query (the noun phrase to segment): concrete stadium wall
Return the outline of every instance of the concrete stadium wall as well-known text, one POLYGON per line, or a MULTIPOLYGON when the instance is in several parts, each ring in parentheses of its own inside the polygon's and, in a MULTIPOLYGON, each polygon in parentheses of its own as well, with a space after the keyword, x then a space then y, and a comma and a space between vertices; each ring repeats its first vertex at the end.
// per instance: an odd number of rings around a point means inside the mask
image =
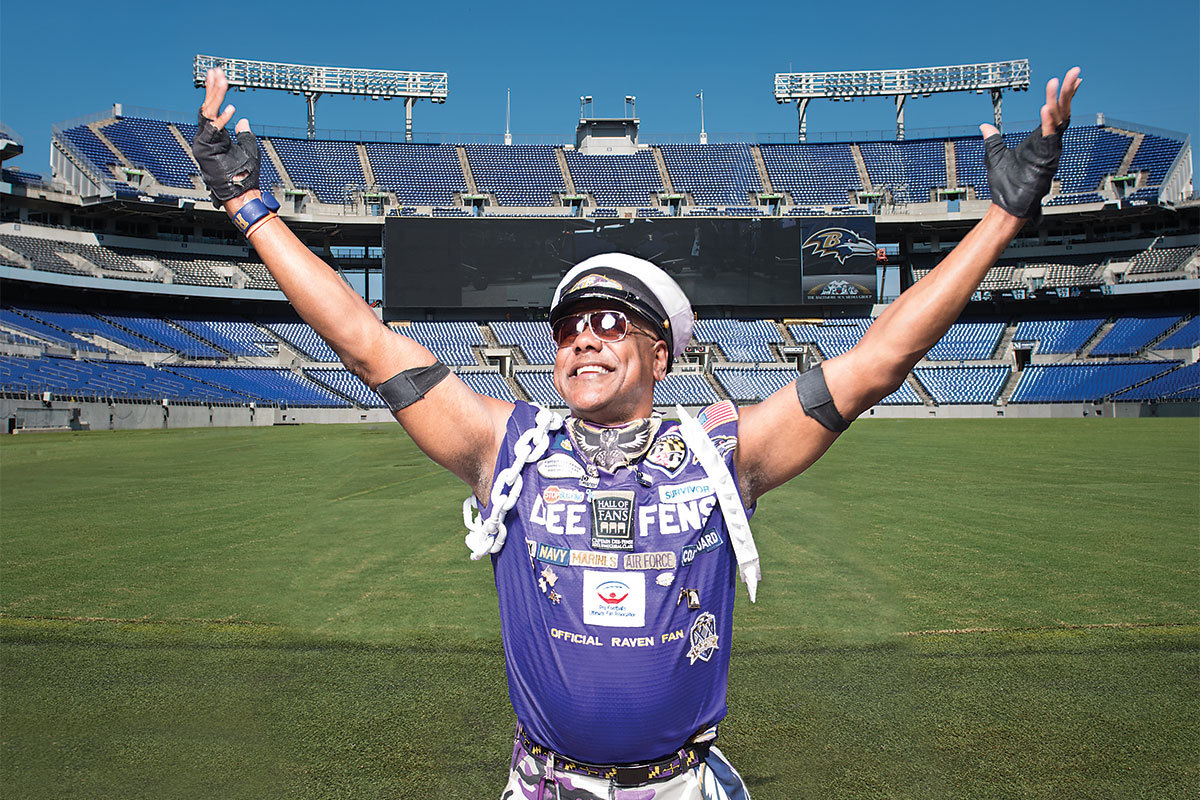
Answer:
POLYGON ((196 405, 172 405, 165 407, 159 404, 52 401, 47 404, 37 400, 0 399, 0 419, 4 420, 4 431, 9 431, 12 419, 19 419, 34 427, 39 426, 48 412, 65 412, 53 415, 61 420, 72 409, 79 409, 79 420, 82 426, 92 430, 114 430, 265 426, 280 424, 349 423, 393 421, 387 409, 361 410, 347 409, 293 408, 286 409, 196 405))
MULTIPOLYGON (((392 415, 385 409, 260 408, 216 406, 196 406, 123 403, 54 401, 48 404, 35 400, 0 399, 0 419, 4 420, 3 432, 11 431, 14 420, 22 420, 28 427, 40 427, 44 418, 67 419, 73 409, 78 409, 81 426, 91 430, 114 430, 257 426, 304 424, 343 424, 392 422, 392 415)), ((859 419, 965 419, 1195 417, 1200 416, 1200 402, 1174 403, 1077 403, 994 406, 990 405, 926 406, 876 406, 859 419)), ((700 408, 691 408, 689 412, 695 415, 700 408)), ((662 409, 670 414, 674 409, 662 409)))
POLYGON ((878 406, 864 414, 860 419, 878 418, 983 419, 1080 418, 1192 417, 1200 416, 1200 403, 1192 402, 1158 403, 1107 403, 1011 404, 1003 406, 985 405, 902 406, 878 406))

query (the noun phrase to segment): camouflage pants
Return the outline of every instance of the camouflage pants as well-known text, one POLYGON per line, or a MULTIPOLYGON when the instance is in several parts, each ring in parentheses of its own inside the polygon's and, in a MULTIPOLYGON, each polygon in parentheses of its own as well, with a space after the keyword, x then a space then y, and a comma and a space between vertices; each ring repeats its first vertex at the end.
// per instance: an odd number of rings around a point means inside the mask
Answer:
POLYGON ((738 772, 731 766, 717 747, 711 747, 704 762, 668 780, 652 782, 635 787, 618 787, 610 780, 555 771, 554 775, 548 774, 547 763, 528 754, 518 740, 515 744, 509 779, 500 800, 750 800, 750 796, 738 772))

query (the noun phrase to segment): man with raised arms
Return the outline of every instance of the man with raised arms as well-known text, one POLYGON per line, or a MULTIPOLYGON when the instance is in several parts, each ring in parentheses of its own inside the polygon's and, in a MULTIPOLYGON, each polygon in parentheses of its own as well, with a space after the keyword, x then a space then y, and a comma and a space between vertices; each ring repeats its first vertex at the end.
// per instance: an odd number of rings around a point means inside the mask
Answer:
POLYGON ((333 348, 347 368, 380 394, 414 441, 430 458, 462 479, 474 494, 464 511, 472 559, 491 555, 498 594, 509 691, 519 724, 504 798, 615 798, 670 800, 750 797, 742 780, 715 745, 717 723, 725 716, 735 575, 743 578, 752 600, 761 571, 747 520, 760 496, 803 472, 823 454, 852 420, 897 389, 917 362, 956 320, 987 271, 1028 219, 1038 217, 1058 164, 1072 99, 1080 83, 1078 68, 1047 83, 1040 128, 1011 150, 993 126, 982 125, 992 204, 978 224, 938 266, 886 308, 853 349, 807 372, 754 407, 717 403, 693 418, 666 419, 653 410, 653 390, 689 342, 693 318, 690 302, 671 278, 649 262, 619 253, 593 257, 569 270, 551 300, 550 321, 557 348, 553 382, 571 412, 566 418, 523 402, 515 404, 476 394, 422 346, 383 325, 364 301, 288 230, 258 186, 258 147, 246 119, 237 122, 235 140, 224 130, 235 109, 221 109, 228 85, 222 70, 210 70, 193 151, 212 195, 249 239, 296 310, 333 348))

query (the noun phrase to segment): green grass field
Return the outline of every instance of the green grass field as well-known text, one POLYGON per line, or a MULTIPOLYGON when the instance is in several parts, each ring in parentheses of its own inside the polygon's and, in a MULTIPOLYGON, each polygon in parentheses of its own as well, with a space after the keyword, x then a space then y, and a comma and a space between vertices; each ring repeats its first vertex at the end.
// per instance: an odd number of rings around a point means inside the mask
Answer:
MULTIPOLYGON (((463 486, 427 461, 395 425, 8 436, 0 442, 0 741, 0 796, 7 798, 495 798, 505 781, 514 718, 508 705, 491 568, 468 559, 459 522, 463 486)), ((1195 420, 861 421, 810 472, 763 499, 753 523, 766 574, 753 607, 740 587, 723 748, 747 778, 755 798, 1193 798, 1200 786, 1197 679, 1200 675, 1200 424, 1195 420)))

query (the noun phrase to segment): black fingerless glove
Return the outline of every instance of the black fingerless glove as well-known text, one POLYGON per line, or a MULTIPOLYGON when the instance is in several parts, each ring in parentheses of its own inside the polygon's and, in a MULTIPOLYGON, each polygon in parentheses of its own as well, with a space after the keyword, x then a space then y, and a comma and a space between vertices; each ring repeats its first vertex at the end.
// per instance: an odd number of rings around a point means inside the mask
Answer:
POLYGON ((198 130, 192 144, 192 152, 200 168, 203 179, 212 196, 214 205, 221 207, 225 202, 250 190, 259 188, 260 156, 256 138, 251 131, 238 132, 236 142, 223 127, 219 129, 208 119, 201 114, 198 121, 198 130))
POLYGON ((1002 134, 995 134, 984 141, 987 173, 992 201, 1015 216, 1039 222, 1042 216, 1041 199, 1049 193, 1053 178, 1058 168, 1062 147, 1062 135, 1069 125, 1069 119, 1059 125, 1053 135, 1042 136, 1040 125, 1014 149, 1006 148, 1002 134))

